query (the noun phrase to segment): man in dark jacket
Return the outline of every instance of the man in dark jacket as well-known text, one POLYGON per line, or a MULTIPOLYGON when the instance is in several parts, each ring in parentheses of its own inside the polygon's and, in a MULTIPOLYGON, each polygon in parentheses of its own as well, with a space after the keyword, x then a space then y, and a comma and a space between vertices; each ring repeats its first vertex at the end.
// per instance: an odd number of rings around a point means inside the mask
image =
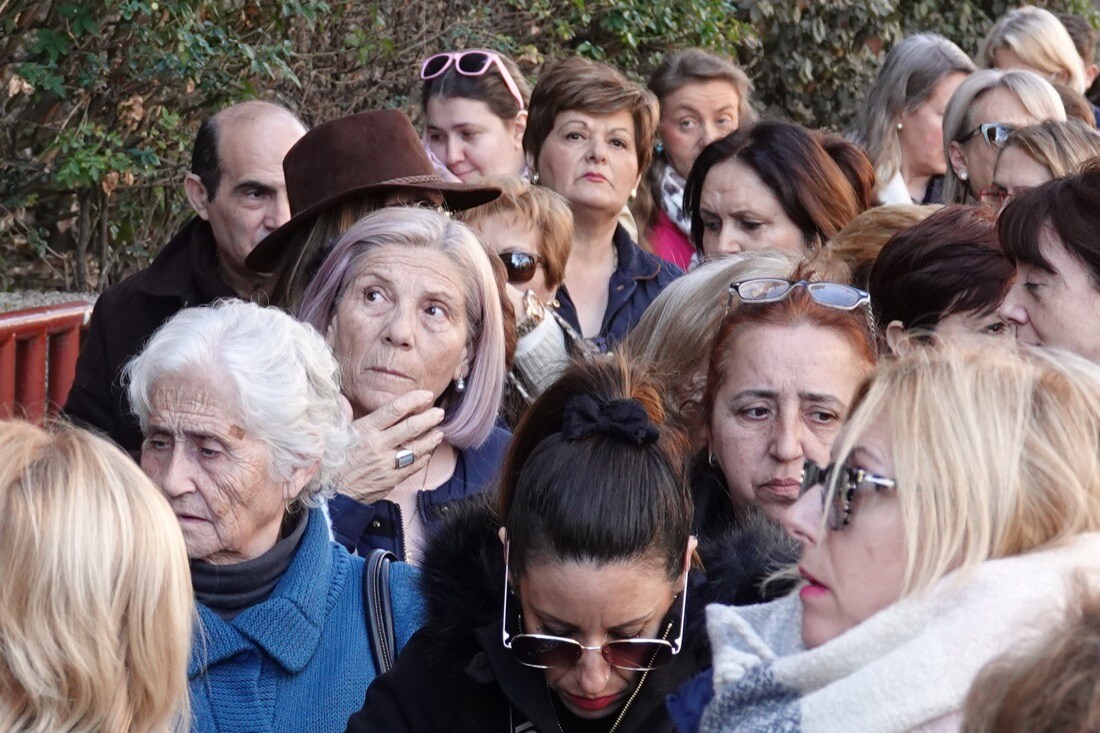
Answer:
POLYGON ((120 380, 123 365, 140 350, 151 333, 182 308, 207 304, 221 298, 250 298, 263 277, 245 267, 245 258, 257 244, 291 217, 281 163, 286 153, 307 129, 290 111, 271 103, 252 101, 230 106, 202 123, 195 140, 191 170, 184 180, 184 191, 196 214, 146 268, 103 292, 94 309, 89 330, 78 361, 74 383, 64 407, 65 414, 76 423, 101 430, 134 456, 140 451, 142 436, 120 380))

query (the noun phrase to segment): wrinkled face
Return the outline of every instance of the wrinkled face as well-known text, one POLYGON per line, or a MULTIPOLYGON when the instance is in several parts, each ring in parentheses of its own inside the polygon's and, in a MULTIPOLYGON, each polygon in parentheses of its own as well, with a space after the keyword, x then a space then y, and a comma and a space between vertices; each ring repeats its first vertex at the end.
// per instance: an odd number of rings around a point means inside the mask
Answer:
MULTIPOLYGON (((500 213, 485 217, 475 225, 482 241, 494 253, 498 255, 515 252, 537 256, 541 254, 541 236, 529 222, 520 219, 516 214, 500 213)), ((532 289, 543 303, 553 298, 557 288, 557 283, 552 289, 547 285, 545 263, 540 263, 535 269, 533 277, 525 283, 514 283, 515 287, 522 291, 532 289)))
POLYGON ((740 96, 734 86, 720 79, 687 84, 668 95, 661 103, 660 135, 668 161, 679 175, 686 179, 697 156, 706 145, 735 131, 739 125, 740 96))
POLYGON ((608 216, 618 216, 640 180, 633 116, 626 109, 595 117, 579 111, 563 111, 556 116, 554 126, 544 143, 537 162, 537 169, 541 183, 566 198, 574 212, 598 212, 608 216))
POLYGON ((470 335, 464 297, 466 286, 458 267, 442 252, 424 247, 384 245, 375 247, 363 256, 339 299, 326 337, 341 365, 342 384, 356 419, 373 411, 398 396, 414 390, 429 390, 438 399, 454 380, 468 375, 467 346, 470 335))
POLYGON ((522 140, 526 117, 523 112, 514 120, 505 120, 496 115, 484 101, 460 97, 444 98, 436 96, 429 99, 426 107, 427 117, 427 140, 432 151, 461 182, 474 183, 493 176, 519 176, 524 168, 522 140))
MULTIPOLYGON (((1029 113, 1014 92, 1004 87, 997 87, 987 91, 972 103, 967 115, 967 127, 959 132, 959 137, 964 136, 982 124, 993 122, 1005 123, 1018 129, 1041 121, 1029 113)), ((991 184, 999 150, 987 142, 979 133, 964 143, 952 142, 954 152, 952 161, 957 174, 967 173, 969 187, 976 195, 991 184)))
POLYGON ((965 74, 956 72, 945 75, 936 85, 931 95, 916 109, 902 111, 897 120, 901 127, 897 132, 904 170, 913 176, 933 176, 945 174, 946 162, 943 151, 943 115, 951 96, 965 78, 965 74))
POLYGON ((270 233, 289 220, 291 215, 283 174, 282 161, 289 149, 301 138, 305 131, 296 121, 284 114, 271 113, 250 121, 232 121, 219 126, 218 152, 222 174, 215 198, 211 202, 204 197, 198 215, 210 223, 220 257, 230 269, 243 269, 245 259, 252 249, 270 233))
MULTIPOLYGON (((794 534, 804 543, 799 569, 806 583, 799 592, 803 610, 802 635, 806 648, 814 648, 834 639, 899 600, 902 594, 906 557, 906 532, 895 490, 859 489, 852 500, 850 522, 839 530, 821 529, 821 504, 823 488, 819 486, 806 493, 790 510, 785 523, 795 527, 794 534)), ((886 416, 880 416, 858 443, 848 460, 849 465, 888 478, 894 478, 892 441, 886 416)))
POLYGON ((807 244, 801 230, 793 223, 772 191, 757 175, 753 169, 737 160, 729 160, 713 166, 705 177, 700 197, 700 215, 703 226, 703 253, 709 257, 755 250, 776 249, 805 253, 807 244))
POLYGON ((1051 171, 1044 165, 1033 159, 1017 146, 1009 144, 1000 154, 997 160, 994 171, 993 186, 1001 189, 1010 196, 1020 191, 1040 185, 1053 179, 1051 171))
MULTIPOLYGON (((609 641, 633 638, 661 638, 668 624, 662 624, 683 584, 670 582, 662 564, 648 558, 631 562, 619 562, 601 565, 553 560, 543 561, 528 567, 518 586, 525 632, 570 638, 585 646, 598 647, 609 641)), ((625 703, 641 673, 617 668, 607 663, 598 650, 586 650, 572 668, 545 670, 547 683, 572 713, 584 719, 601 719, 617 713, 625 703)), ((675 638, 678 627, 669 632, 668 641, 675 638)))
POLYGON ((278 537, 287 502, 297 497, 309 478, 298 471, 288 480, 275 476, 268 447, 241 429, 233 407, 238 399, 227 379, 201 378, 166 375, 157 382, 152 393, 149 429, 142 446, 141 467, 167 497, 179 521, 190 558, 216 564, 230 564, 258 557, 273 547, 278 537))
POLYGON ((1096 327, 1100 313, 1100 293, 1087 267, 1067 250, 1051 226, 1042 229, 1039 244, 1040 251, 1055 271, 1049 272, 1024 263, 1018 263, 1014 282, 999 311, 1001 317, 1015 325, 1018 338, 1022 341, 1053 348, 1062 348, 1081 355, 1094 362, 1100 363, 1100 334, 1096 327))
POLYGON ((763 325, 749 329, 733 339, 722 366, 722 382, 715 396, 710 427, 710 448, 725 477, 732 499, 738 503, 757 503, 776 520, 798 496, 804 459, 808 458, 823 465, 867 368, 849 341, 833 330, 806 325, 796 327, 763 325))

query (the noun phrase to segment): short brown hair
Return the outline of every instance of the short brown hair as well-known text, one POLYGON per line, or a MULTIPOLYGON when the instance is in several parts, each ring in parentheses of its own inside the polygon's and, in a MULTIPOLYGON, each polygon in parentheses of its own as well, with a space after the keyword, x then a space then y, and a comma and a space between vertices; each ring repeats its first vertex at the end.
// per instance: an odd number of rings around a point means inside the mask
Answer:
POLYGON ((501 187, 501 196, 487 204, 469 210, 460 217, 477 230, 489 217, 497 215, 512 215, 527 223, 539 236, 539 253, 543 256, 547 288, 553 292, 564 280, 564 269, 572 247, 573 231, 573 217, 567 201, 557 193, 542 186, 532 185, 521 179, 513 178, 497 178, 486 184, 501 187))
POLYGON ((858 215, 836 234, 829 243, 827 249, 838 259, 845 262, 852 270, 852 285, 866 289, 871 268, 886 242, 898 232, 923 220, 939 209, 939 205, 898 204, 874 207, 858 215))
POLYGON ((1100 625, 1100 597, 1082 590, 1076 607, 1070 610, 1067 621, 1026 653, 1004 655, 986 666, 973 683, 965 703, 961 733, 1087 733, 1100 729, 1100 625))
POLYGON ((1061 99, 1068 119, 1082 121, 1095 129, 1096 123, 1092 105, 1084 95, 1066 85, 1054 83, 1054 87, 1061 99))
POLYGON ((1039 249, 1040 236, 1044 228, 1051 227, 1067 251, 1081 262, 1091 274, 1094 285, 1100 286, 1100 242, 1095 234, 1100 230, 1100 160, 1095 160, 1085 165, 1080 174, 1050 181, 1034 188, 1023 191, 1011 197, 997 219, 997 229, 1001 245, 1010 263, 1023 263, 1054 274, 1054 267, 1039 249))
POLYGON ((659 116, 659 107, 655 96, 647 89, 631 81, 612 66, 577 56, 573 56, 553 63, 543 71, 532 93, 528 121, 523 140, 523 148, 536 166, 544 142, 552 131, 558 114, 567 111, 576 111, 595 116, 602 116, 625 110, 630 113, 634 121, 635 145, 640 175, 646 171, 651 161, 659 116))
POLYGON ((723 81, 728 83, 736 90, 738 97, 738 117, 741 124, 753 120, 753 113, 751 105, 752 83, 745 72, 730 60, 698 48, 690 48, 671 53, 666 56, 650 77, 648 87, 662 103, 670 95, 689 84, 713 81, 723 81))
POLYGON ((975 311, 985 315, 997 309, 1011 285, 1014 269, 998 247, 994 214, 986 208, 950 204, 913 226, 896 233, 885 245, 871 269, 868 286, 878 327, 883 330, 891 322, 898 321, 906 328, 932 328, 946 316, 955 313, 975 311))
POLYGON ((1058 13, 1056 15, 1068 33, 1078 53, 1086 65, 1095 63, 1096 41, 1096 32, 1088 20, 1082 15, 1069 13, 1058 13))

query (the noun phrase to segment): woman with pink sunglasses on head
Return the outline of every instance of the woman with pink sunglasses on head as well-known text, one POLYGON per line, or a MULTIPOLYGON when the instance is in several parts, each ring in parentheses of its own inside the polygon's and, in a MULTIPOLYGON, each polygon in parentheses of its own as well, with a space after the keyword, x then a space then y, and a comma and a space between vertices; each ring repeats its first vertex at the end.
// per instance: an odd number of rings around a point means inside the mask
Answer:
POLYGON ((497 176, 521 176, 527 171, 521 141, 526 128, 530 89, 516 63, 504 54, 484 49, 470 50, 435 54, 424 60, 419 77, 424 81, 421 100, 426 120, 425 147, 440 173, 465 182, 474 182, 497 176))

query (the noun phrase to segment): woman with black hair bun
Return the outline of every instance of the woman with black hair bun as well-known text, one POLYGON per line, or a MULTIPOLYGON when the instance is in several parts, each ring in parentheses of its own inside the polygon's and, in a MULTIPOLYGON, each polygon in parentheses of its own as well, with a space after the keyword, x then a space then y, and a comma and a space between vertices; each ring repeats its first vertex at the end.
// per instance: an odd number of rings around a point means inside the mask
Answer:
POLYGON ((667 695, 711 663, 701 610, 707 602, 750 603, 762 600, 758 582, 791 552, 782 531, 763 524, 763 536, 727 538, 753 552, 706 551, 704 562, 713 557, 709 579, 691 570, 698 543, 691 534, 693 508, 685 474, 686 438, 667 426, 659 392, 650 377, 620 357, 576 364, 538 398, 516 431, 505 465, 495 507, 482 502, 461 511, 433 541, 424 559, 422 585, 428 597, 429 621, 405 648, 394 669, 369 688, 363 709, 349 721, 348 731, 441 731, 655 732, 675 730, 664 701, 667 695))

